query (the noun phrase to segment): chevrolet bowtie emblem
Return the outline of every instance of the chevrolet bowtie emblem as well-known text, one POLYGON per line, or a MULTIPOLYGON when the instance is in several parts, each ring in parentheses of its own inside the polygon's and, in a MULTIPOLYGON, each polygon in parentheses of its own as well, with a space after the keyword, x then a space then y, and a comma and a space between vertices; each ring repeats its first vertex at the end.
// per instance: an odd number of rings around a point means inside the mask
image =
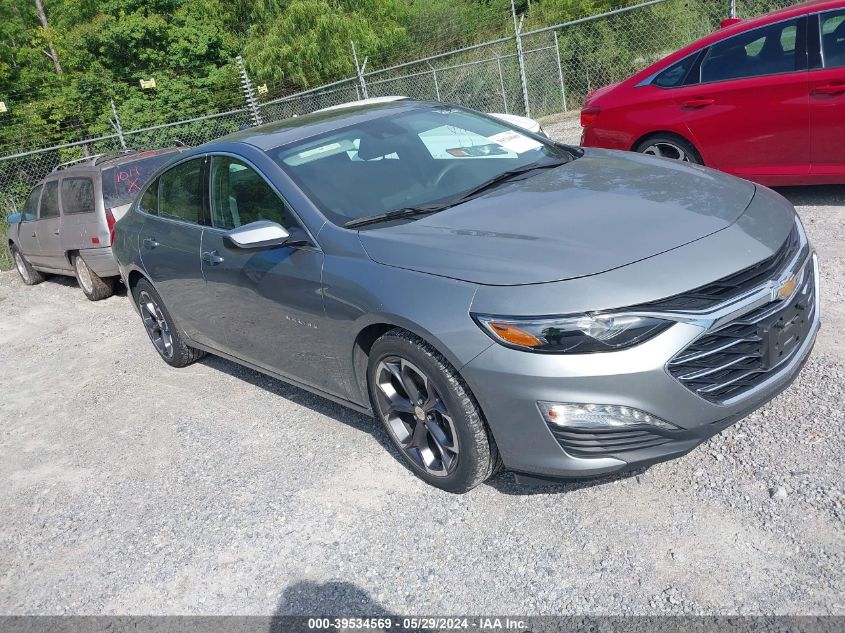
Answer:
POLYGON ((772 300, 777 300, 786 299, 792 296, 797 285, 797 281, 795 276, 792 276, 780 282, 776 282, 772 290, 772 300))

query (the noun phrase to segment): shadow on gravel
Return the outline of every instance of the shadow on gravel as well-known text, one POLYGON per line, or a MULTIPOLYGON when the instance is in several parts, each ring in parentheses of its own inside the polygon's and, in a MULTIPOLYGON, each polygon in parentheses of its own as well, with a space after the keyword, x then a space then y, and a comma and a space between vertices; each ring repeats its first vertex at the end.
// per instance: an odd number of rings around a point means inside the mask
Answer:
POLYGON ((639 481, 646 476, 647 467, 620 473, 587 479, 574 479, 555 481, 547 481, 539 480, 529 483, 518 483, 513 472, 504 472, 484 484, 496 489, 499 493, 515 496, 520 496, 542 494, 564 494, 594 487, 612 484, 617 481, 635 478, 639 481))
POLYGON ((799 206, 820 206, 841 205, 845 204, 845 185, 818 185, 816 186, 805 186, 779 187, 775 190, 788 199, 794 205, 799 206))

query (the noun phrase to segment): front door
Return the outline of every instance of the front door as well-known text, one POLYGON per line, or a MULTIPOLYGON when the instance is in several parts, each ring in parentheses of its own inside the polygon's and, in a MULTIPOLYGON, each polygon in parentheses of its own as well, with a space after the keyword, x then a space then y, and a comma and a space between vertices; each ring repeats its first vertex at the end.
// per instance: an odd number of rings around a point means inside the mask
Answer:
POLYGON ((139 247, 143 266, 179 329, 199 343, 205 343, 200 326, 199 310, 205 298, 205 286, 200 263, 200 251, 202 235, 206 222, 205 156, 180 163, 164 173, 148 187, 139 203, 139 210, 146 214, 144 225, 139 236, 139 247))
POLYGON ((61 235, 61 225, 62 219, 60 214, 58 180, 52 180, 45 183, 40 203, 38 219, 36 223, 36 229, 38 244, 38 259, 32 261, 53 270, 70 271, 71 267, 63 249, 61 235))
POLYGON ((226 156, 213 156, 210 171, 210 195, 213 227, 204 232, 202 244, 202 268, 208 287, 208 298, 214 305, 204 327, 219 349, 250 363, 315 387, 343 396, 348 394, 340 379, 336 354, 325 341, 327 324, 324 313, 321 282, 323 254, 308 238, 296 245, 254 249, 238 248, 225 237, 225 231, 260 220, 269 220, 280 224, 293 234, 305 237, 306 233, 294 212, 260 173, 242 160, 226 156))
POLYGON ((706 52, 700 67, 700 83, 679 88, 674 91, 677 106, 682 113, 696 145, 702 148, 702 155, 706 164, 742 177, 791 176, 807 174, 810 168, 808 75, 806 65, 804 18, 785 21, 745 32, 715 44, 706 52))
POLYGON ((812 174, 820 176, 835 176, 845 179, 845 8, 819 14, 819 25, 822 68, 809 72, 811 146, 812 158, 812 174))
POLYGON ((43 187, 39 185, 32 190, 26 201, 21 214, 20 225, 18 229, 17 244, 21 251, 31 263, 38 264, 37 222, 39 202, 43 187))

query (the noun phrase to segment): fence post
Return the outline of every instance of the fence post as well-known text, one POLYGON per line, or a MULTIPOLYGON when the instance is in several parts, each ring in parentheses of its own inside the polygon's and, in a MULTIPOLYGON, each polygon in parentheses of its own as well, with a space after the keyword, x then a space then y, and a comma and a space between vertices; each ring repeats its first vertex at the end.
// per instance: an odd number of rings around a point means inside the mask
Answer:
POLYGON ((524 59, 521 36, 522 23, 524 19, 524 13, 520 18, 519 22, 517 23, 516 13, 514 4, 514 0, 511 0, 511 9, 514 27, 520 78, 523 99, 525 112, 525 117, 530 117, 530 109, 524 59))
POLYGON ((356 70, 364 100, 369 98, 364 75, 364 69, 367 63, 368 57, 365 57, 363 65, 359 65, 359 63, 356 48, 353 40, 350 40, 356 70))
POLYGON ((737 17, 736 10, 736 0, 730 0, 730 16, 731 18, 735 18, 737 17))
POLYGON ((508 109, 506 94, 501 61, 501 57, 497 55, 496 59, 497 63, 500 81, 500 85, 502 93, 504 111, 507 115, 508 109))
POLYGON ((554 39, 554 43, 557 61, 561 91, 562 104, 564 112, 568 112, 568 108, 566 99, 564 77, 558 41, 558 35, 557 31, 553 31, 554 39))
POLYGON ((436 70, 429 61, 427 64, 431 70, 432 75, 434 83, 436 98, 437 101, 441 101, 441 97, 437 77, 436 70))
POLYGON ((123 133, 121 122, 117 113, 115 104, 113 99, 110 99, 111 109, 113 117, 110 121, 111 125, 118 137, 122 149, 126 149, 126 145, 123 133))
POLYGON ((263 123, 254 90, 250 79, 247 73, 243 59, 239 54, 236 59, 241 79, 241 83, 247 105, 250 111, 252 122, 254 126, 260 125, 263 123))

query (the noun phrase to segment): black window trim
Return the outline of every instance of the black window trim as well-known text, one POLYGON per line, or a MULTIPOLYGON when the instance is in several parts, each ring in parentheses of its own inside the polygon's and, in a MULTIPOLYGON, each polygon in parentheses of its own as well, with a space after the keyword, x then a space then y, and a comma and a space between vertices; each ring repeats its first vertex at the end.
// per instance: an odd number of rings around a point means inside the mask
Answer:
POLYGON ((160 183, 160 177, 171 171, 175 167, 192 160, 203 159, 203 164, 202 177, 207 185, 208 179, 208 160, 210 153, 190 155, 184 159, 172 164, 168 164, 165 170, 153 174, 149 181, 135 199, 132 205, 131 209, 147 217, 192 227, 197 227, 201 229, 211 228, 209 219, 210 215, 208 204, 207 186, 202 188, 204 192, 203 199, 203 205, 201 222, 194 223, 174 218, 164 217, 157 213, 154 215, 143 211, 139 206, 140 201, 143 196, 151 186, 155 185, 157 189, 156 193, 157 199, 159 194, 158 188, 160 183))
POLYGON ((715 46, 758 30, 771 27, 791 21, 797 21, 796 30, 796 45, 795 52, 796 62, 803 57, 803 67, 780 73, 770 73, 745 77, 738 77, 705 82, 700 80, 702 67, 706 57, 702 57, 697 63, 699 74, 699 82, 685 85, 700 85, 705 86, 734 81, 786 75, 804 72, 808 72, 807 63, 807 56, 806 37, 802 37, 802 29, 806 35, 806 28, 808 16, 804 14, 787 18, 740 32, 712 43, 703 49, 708 53, 715 46), (803 48, 799 50, 799 44, 803 44, 803 48))
POLYGON ((211 192, 211 165, 214 157, 226 157, 233 158, 243 163, 259 175, 271 189, 290 210, 299 224, 299 228, 305 231, 311 244, 299 246, 295 246, 291 248, 308 248, 323 251, 303 220, 300 214, 281 192, 252 161, 240 155, 227 151, 216 151, 208 154, 209 159, 207 168, 206 193, 208 200, 208 213, 211 221, 206 228, 216 233, 223 235, 231 230, 213 225, 213 214, 211 208, 212 201, 211 192))

